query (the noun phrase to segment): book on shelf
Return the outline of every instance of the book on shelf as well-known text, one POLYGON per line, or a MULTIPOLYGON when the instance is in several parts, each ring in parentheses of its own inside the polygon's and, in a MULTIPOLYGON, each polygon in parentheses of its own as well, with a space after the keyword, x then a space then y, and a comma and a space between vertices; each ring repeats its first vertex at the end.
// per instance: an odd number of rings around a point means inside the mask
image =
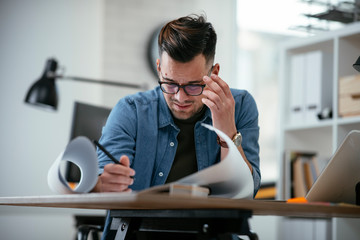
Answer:
POLYGON ((290 183, 288 186, 290 192, 284 197, 304 197, 310 189, 320 173, 318 159, 317 154, 314 152, 291 151, 286 155, 285 164, 290 165, 288 170, 289 176, 283 180, 290 183))
POLYGON ((311 170, 312 166, 311 161, 307 161, 303 163, 304 176, 305 180, 305 184, 306 190, 309 190, 311 187, 317 175, 313 175, 314 171, 311 170))
POLYGON ((255 197, 255 199, 270 200, 275 200, 276 196, 276 186, 275 182, 269 182, 267 183, 261 183, 260 189, 258 191, 255 197))
POLYGON ((294 193, 294 197, 305 197, 306 193, 308 192, 319 175, 318 165, 317 160, 318 159, 315 154, 311 155, 306 154, 304 155, 299 155, 295 160, 293 164, 293 171, 294 193))

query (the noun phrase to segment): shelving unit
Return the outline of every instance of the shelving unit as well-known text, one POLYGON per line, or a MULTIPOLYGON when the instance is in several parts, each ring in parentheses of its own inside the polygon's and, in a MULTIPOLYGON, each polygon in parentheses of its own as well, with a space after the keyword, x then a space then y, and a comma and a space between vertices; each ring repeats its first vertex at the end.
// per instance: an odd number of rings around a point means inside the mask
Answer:
MULTIPOLYGON (((352 65, 360 55, 360 23, 349 24, 346 28, 335 31, 329 32, 313 37, 284 43, 281 48, 281 60, 280 65, 281 77, 280 84, 281 90, 280 103, 281 115, 279 123, 280 135, 279 147, 278 152, 280 173, 281 173, 278 184, 278 192, 277 199, 284 200, 290 198, 291 181, 289 177, 290 165, 289 159, 284 157, 288 152, 293 151, 315 152, 322 158, 330 158, 348 133, 354 129, 360 129, 360 116, 344 117, 339 116, 338 111, 338 103, 339 79, 346 76, 360 74, 353 69, 352 65), (293 84, 294 72, 301 74, 301 72, 293 62, 294 56, 305 55, 312 52, 320 52, 323 57, 322 64, 322 77, 325 78, 320 90, 317 94, 325 95, 331 98, 330 108, 332 109, 332 117, 327 119, 310 121, 302 120, 294 122, 291 114, 294 114, 292 104, 294 87, 290 84, 293 84)), ((338 233, 333 229, 339 229, 332 223, 327 222, 324 224, 311 224, 312 231, 323 232, 324 239, 337 239, 338 233), (323 226, 321 230, 317 229, 313 226, 319 226, 323 226)), ((289 225, 290 219, 284 218, 281 225, 286 225, 286 231, 292 231, 289 225)), ((304 236, 299 235, 299 239, 303 239, 304 236)), ((305 107, 300 111, 307 111, 305 107)), ((279 229, 281 233, 285 229, 279 229)))

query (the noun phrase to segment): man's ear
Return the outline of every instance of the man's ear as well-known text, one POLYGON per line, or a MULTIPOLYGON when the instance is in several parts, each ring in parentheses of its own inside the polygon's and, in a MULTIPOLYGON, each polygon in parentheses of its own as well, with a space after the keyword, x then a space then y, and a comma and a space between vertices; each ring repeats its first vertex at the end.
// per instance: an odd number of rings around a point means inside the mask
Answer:
POLYGON ((156 59, 157 70, 160 71, 160 59, 156 59))
POLYGON ((156 62, 158 75, 160 78, 160 73, 161 69, 160 64, 160 59, 157 59, 156 62))
POLYGON ((217 75, 219 74, 220 69, 220 65, 217 63, 213 66, 212 71, 211 73, 217 75))

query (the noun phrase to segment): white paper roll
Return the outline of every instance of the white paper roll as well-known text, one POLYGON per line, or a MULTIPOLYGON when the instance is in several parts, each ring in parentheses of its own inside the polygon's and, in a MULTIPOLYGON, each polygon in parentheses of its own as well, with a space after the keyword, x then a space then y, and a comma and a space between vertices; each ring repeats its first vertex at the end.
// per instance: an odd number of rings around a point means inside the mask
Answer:
POLYGON ((94 187, 96 185, 98 173, 98 166, 97 164, 98 160, 96 152, 94 147, 90 140, 85 137, 81 136, 74 139, 68 144, 66 148, 58 157, 50 168, 48 174, 48 184, 51 190, 57 193, 64 194, 79 193, 83 193, 91 191, 94 187), (65 178, 61 173, 61 166, 65 161, 74 163, 80 170, 81 175, 80 180, 77 186, 73 190, 69 185, 65 178))
POLYGON ((253 178, 249 168, 231 139, 226 134, 210 125, 206 124, 201 125, 217 133, 227 143, 229 150, 225 158, 218 163, 203 170, 190 175, 179 180, 176 182, 183 184, 195 184, 199 186, 207 186, 210 190, 210 195, 215 197, 238 198, 246 198, 251 199, 253 198, 254 186, 253 178))

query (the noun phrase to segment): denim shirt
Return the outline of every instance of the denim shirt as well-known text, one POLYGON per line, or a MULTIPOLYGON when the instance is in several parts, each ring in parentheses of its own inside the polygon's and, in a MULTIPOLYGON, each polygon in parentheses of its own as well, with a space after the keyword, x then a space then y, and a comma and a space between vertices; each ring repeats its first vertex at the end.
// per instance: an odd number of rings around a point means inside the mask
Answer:
MULTIPOLYGON (((173 162, 178 144, 177 140, 178 128, 174 123, 173 118, 160 88, 156 88, 145 92, 141 92, 122 98, 112 110, 103 129, 100 142, 117 160, 123 155, 127 155, 130 160, 130 167, 135 170, 135 179, 133 184, 129 187, 134 190, 140 190, 165 183, 173 162)), ((254 194, 255 195, 260 185, 259 154, 258 136, 259 138, 258 115, 256 103, 250 94, 244 90, 238 90, 230 89, 236 102, 235 109, 235 119, 237 130, 243 135, 242 146, 246 156, 253 168, 254 194)), ((217 143, 216 138, 216 133, 207 129, 200 124, 205 123, 212 125, 211 110, 207 108, 203 118, 196 123, 194 131, 196 155, 198 170, 201 170, 214 164, 220 161, 220 147, 217 143)), ((104 153, 98 150, 99 164, 99 174, 101 174, 105 165, 112 162, 104 153)))

